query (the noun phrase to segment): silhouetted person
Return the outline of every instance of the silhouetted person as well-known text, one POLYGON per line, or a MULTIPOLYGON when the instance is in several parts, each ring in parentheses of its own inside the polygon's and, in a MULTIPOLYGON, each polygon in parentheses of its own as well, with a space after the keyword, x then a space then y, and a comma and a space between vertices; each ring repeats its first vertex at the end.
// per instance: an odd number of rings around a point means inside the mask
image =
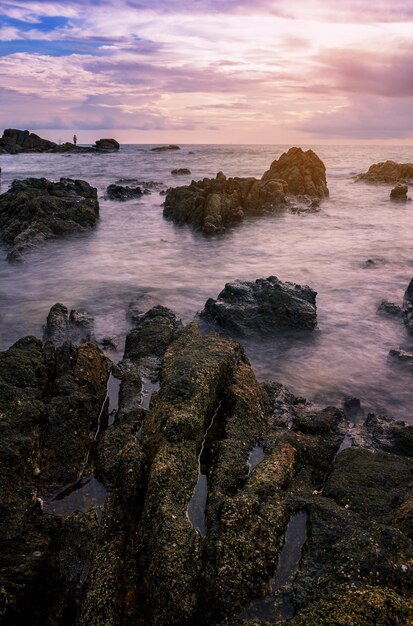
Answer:
POLYGON ((73 137, 73 142, 75 146, 77 143, 77 137, 75 134, 73 137))

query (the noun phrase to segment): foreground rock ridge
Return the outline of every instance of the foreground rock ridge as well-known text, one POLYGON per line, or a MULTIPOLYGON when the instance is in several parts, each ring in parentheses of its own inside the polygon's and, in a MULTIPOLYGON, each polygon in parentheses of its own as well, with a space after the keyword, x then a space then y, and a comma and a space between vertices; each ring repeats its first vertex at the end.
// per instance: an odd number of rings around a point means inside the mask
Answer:
POLYGON ((8 191, 0 195, 0 236, 10 247, 7 258, 11 261, 17 261, 22 260, 22 255, 30 249, 36 248, 46 240, 85 230, 94 226, 99 218, 99 207, 96 188, 90 186, 86 181, 61 178, 59 182, 52 182, 44 178, 29 178, 22 180, 15 180, 8 191))
POLYGON ((413 426, 371 415, 359 426, 350 425, 342 411, 333 407, 323 409, 295 396, 279 383, 259 384, 240 344, 213 333, 204 335, 195 321, 184 328, 171 310, 158 305, 133 317, 135 326, 127 336, 123 361, 111 365, 97 346, 88 341, 75 345, 66 339, 73 331, 66 307, 56 303, 48 316, 45 344, 30 336, 22 339, 0 355, 0 623, 7 625, 181 625, 290 624, 294 626, 349 624, 405 625, 413 622, 413 426), (114 375, 121 381, 116 408, 109 415, 107 390, 114 375))
POLYGON ((243 221, 246 216, 278 211, 288 208, 300 211, 317 208, 320 199, 328 196, 325 165, 311 149, 304 152, 301 148, 292 148, 271 164, 270 168, 259 180, 255 178, 228 178, 220 171, 214 180, 206 178, 201 181, 192 181, 190 185, 168 189, 164 205, 164 216, 179 224, 189 224, 207 234, 214 234, 243 221))
POLYGON ((0 140, 0 153, 18 154, 21 153, 38 153, 42 152, 63 153, 69 152, 78 153, 111 152, 117 152, 120 147, 119 143, 114 139, 110 138, 101 139, 97 140, 95 146, 91 147, 82 147, 70 142, 60 144, 41 138, 36 133, 31 133, 27 130, 11 129, 5 129, 0 140))

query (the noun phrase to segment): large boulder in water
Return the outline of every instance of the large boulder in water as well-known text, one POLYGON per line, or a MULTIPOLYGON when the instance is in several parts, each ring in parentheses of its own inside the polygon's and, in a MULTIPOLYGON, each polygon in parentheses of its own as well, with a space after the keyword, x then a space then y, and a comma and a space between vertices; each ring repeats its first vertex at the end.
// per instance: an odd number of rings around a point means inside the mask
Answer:
POLYGON ((99 152, 115 152, 119 151, 120 145, 115 139, 111 138, 103 138, 105 139, 100 139, 96 141, 96 151, 99 152))
POLYGON ((0 196, 0 233, 3 240, 12 247, 8 255, 8 260, 21 260, 21 253, 30 248, 36 247, 45 240, 90 228, 96 224, 99 214, 99 206, 97 198, 97 190, 84 181, 62 178, 56 183, 43 178, 30 178, 22 180, 15 180, 8 191, 0 196))
POLYGON ((364 181, 370 183, 389 183, 394 184, 398 183, 413 182, 413 163, 398 163, 388 159, 387 161, 374 164, 370 166, 367 172, 359 174, 356 178, 357 181, 364 181))
POLYGON ((238 335, 261 334, 268 334, 282 328, 314 330, 317 322, 316 303, 316 292, 308 286, 302 286, 288 282, 283 283, 276 276, 271 276, 266 279, 258 279, 254 281, 236 281, 232 283, 227 283, 216 300, 211 298, 206 302, 205 307, 201 313, 202 318, 238 335))
POLYGON ((307 195, 313 198, 321 198, 329 195, 326 179, 326 169, 323 163, 316 153, 311 150, 304 151, 300 148, 296 147, 292 147, 277 160, 273 161, 268 171, 264 173, 261 180, 263 184, 282 179, 286 181, 288 185, 288 193, 295 195, 307 195))
POLYGON ((190 185, 168 189, 164 205, 164 216, 179 224, 189 224, 207 234, 218 233, 242 221, 247 216, 283 210, 290 207, 296 209, 296 198, 308 208, 314 206, 314 200, 328 195, 324 165, 313 151, 304 152, 299 148, 291 148, 288 152, 282 155, 278 161, 274 161, 269 171, 264 174, 261 181, 253 177, 245 178, 228 178, 220 171, 214 180, 206 178, 201 181, 192 181, 190 185))
POLYGON ((139 198, 146 192, 140 186, 134 187, 124 186, 116 184, 112 184, 107 187, 105 196, 110 200, 125 201, 132 199, 139 198))

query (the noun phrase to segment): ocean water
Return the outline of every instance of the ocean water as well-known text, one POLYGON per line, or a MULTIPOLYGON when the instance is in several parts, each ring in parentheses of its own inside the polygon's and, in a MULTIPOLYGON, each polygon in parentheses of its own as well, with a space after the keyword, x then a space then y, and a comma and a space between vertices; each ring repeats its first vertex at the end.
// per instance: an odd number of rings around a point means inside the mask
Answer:
POLYGON ((170 307, 187 323, 202 309, 207 297, 216 297, 226 282, 236 279, 250 280, 275 274, 281 279, 309 285, 317 291, 318 330, 309 337, 285 336, 245 342, 247 353, 260 380, 279 380, 296 393, 323 404, 340 404, 346 395, 359 397, 364 409, 413 423, 413 370, 388 361, 389 348, 410 347, 413 343, 401 322, 376 313, 383 298, 399 304, 413 273, 413 202, 398 205, 389 201, 390 186, 372 186, 354 182, 353 175, 366 170, 372 163, 388 159, 404 162, 413 161, 413 149, 397 147, 311 146, 326 164, 330 198, 323 201, 320 212, 306 215, 281 214, 253 218, 217 238, 207 238, 185 226, 180 228, 162 217, 163 197, 156 191, 137 200, 121 203, 103 199, 106 186, 121 179, 161 182, 165 188, 189 183, 191 179, 215 176, 220 169, 228 176, 260 176, 289 146, 246 146, 192 145, 175 152, 153 153, 144 145, 123 146, 118 154, 97 155, 44 154, 0 155, 3 193, 14 179, 32 176, 56 180, 62 177, 82 178, 98 188, 101 218, 96 230, 49 243, 26 256, 25 264, 9 265, 5 260, 6 248, 0 245, 0 349, 6 348, 20 337, 31 333, 40 337, 49 308, 57 301, 71 308, 82 308, 94 315, 97 337, 116 337, 120 357, 129 324, 126 313, 130 302, 143 294, 149 301, 170 307), (191 176, 173 177, 169 172, 176 167, 190 167, 191 176), (377 262, 366 267, 367 258, 377 262))

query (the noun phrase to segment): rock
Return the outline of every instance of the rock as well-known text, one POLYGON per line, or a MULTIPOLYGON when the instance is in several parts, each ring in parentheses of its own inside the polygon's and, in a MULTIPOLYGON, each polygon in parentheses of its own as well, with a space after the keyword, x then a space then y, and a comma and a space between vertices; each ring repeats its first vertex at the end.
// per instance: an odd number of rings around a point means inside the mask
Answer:
POLYGON ((413 334, 413 277, 404 294, 402 309, 402 314, 404 323, 408 332, 413 334))
MULTIPOLYGON (((87 343, 77 349, 69 344, 57 349, 50 343, 44 345, 33 337, 25 337, 0 354, 0 510, 0 566, 2 574, 1 585, 8 598, 6 607, 2 607, 5 623, 53 623, 47 599, 58 582, 55 578, 53 587, 43 586, 45 575, 52 573, 50 559, 54 540, 58 527, 45 512, 48 501, 68 485, 75 483, 85 470, 91 445, 91 434, 96 432, 105 396, 108 373, 107 361, 95 346, 87 343), (37 613, 41 608, 46 614, 42 620, 37 613)), ((60 578, 59 591, 63 595, 64 582, 60 578)), ((70 578, 71 573, 66 560, 66 576, 70 578)), ((60 536, 62 543, 68 539, 60 536)))
POLYGON ((187 168, 177 168, 179 169, 175 169, 171 170, 171 174, 174 175, 187 175, 191 174, 191 171, 187 168))
POLYGON ((96 141, 96 151, 99 152, 115 152, 119 151, 120 147, 120 145, 115 139, 111 138, 103 138, 105 139, 100 139, 96 141))
POLYGON ((4 241, 11 246, 9 253, 10 260, 18 260, 22 252, 41 245, 45 240, 84 230, 92 227, 96 224, 99 214, 99 205, 97 199, 97 190, 84 181, 61 178, 59 182, 55 183, 43 178, 29 178, 22 180, 15 180, 8 191, 0 195, 0 232, 4 241))
POLYGON ((140 186, 133 188, 126 186, 121 186, 116 184, 112 184, 107 187, 105 196, 111 200, 125 201, 130 199, 139 198, 143 195, 144 192, 140 186))
POLYGON ((97 141, 95 146, 89 147, 79 146, 70 142, 66 142, 59 144, 41 138, 37 135, 26 130, 10 129, 6 129, 0 139, 0 152, 14 154, 32 152, 73 153, 82 153, 113 152, 119 150, 119 143, 113 139, 101 139, 97 141))
POLYGON ((180 147, 176 145, 170 144, 171 145, 155 147, 150 149, 151 151, 158 152, 171 151, 180 150, 180 147))
POLYGON ((413 366, 413 352, 401 349, 390 349, 389 354, 389 356, 395 359, 400 362, 410 366, 413 366))
POLYGON ((343 399, 343 408, 345 413, 347 417, 352 419, 356 418, 361 415, 362 415, 363 411, 361 405, 360 399, 350 396, 345 396, 343 399))
POLYGON ((407 201, 407 199, 408 185, 399 183, 391 190, 390 195, 390 199, 398 201, 403 201, 403 202, 407 201))
POLYGON ((158 357, 162 357, 167 347, 172 341, 177 333, 182 327, 182 323, 178 321, 174 313, 167 308, 160 305, 156 305, 136 320, 136 327, 126 336, 125 351, 125 358, 129 358, 140 359, 152 356, 158 357))
POLYGON ((394 184, 398 183, 413 182, 413 163, 400 164, 391 160, 371 165, 367 172, 360 174, 356 177, 356 181, 364 181, 370 183, 389 183, 394 184))
POLYGON ((268 212, 281 211, 288 207, 296 211, 296 204, 288 198, 288 194, 300 194, 302 207, 310 208, 314 199, 328 195, 328 191, 325 178, 325 167, 318 157, 311 151, 304 152, 298 148, 291 148, 288 152, 282 155, 278 161, 274 161, 269 171, 264 174, 261 180, 253 178, 226 178, 222 172, 218 173, 215 179, 206 178, 199 182, 192 181, 190 185, 169 189, 166 196, 164 206, 164 216, 179 224, 189 224, 207 234, 223 232, 227 228, 241 222, 248 215, 256 215, 268 212), (289 180, 281 178, 281 173, 289 180))
POLYGON ((380 303, 380 304, 378 308, 378 312, 381 313, 394 317, 401 317, 402 313, 402 310, 400 306, 388 301, 384 300, 380 303))
POLYGON ((313 330, 317 325, 316 302, 316 292, 307 286, 302 286, 288 282, 284 283, 274 276, 270 276, 266 279, 258 279, 254 282, 242 281, 227 284, 216 300, 211 298, 207 301, 203 310, 200 315, 204 319, 222 328, 240 335, 259 334, 263 335, 272 333, 280 329, 300 329, 313 330))
POLYGON ((87 312, 73 309, 69 313, 67 307, 57 302, 50 310, 47 319, 44 335, 44 341, 51 340, 55 345, 60 346, 66 341, 70 341, 75 344, 92 341, 94 337, 94 331, 93 326, 94 322, 93 317, 89 316, 87 312))
POLYGON ((386 263, 385 259, 381 257, 377 257, 375 258, 370 258, 366 260, 366 261, 362 263, 361 267, 368 269, 370 268, 374 268, 378 266, 386 263))
POLYGON ((288 185, 288 193, 295 195, 307 195, 311 198, 322 198, 329 195, 326 180, 326 172, 324 164, 316 154, 311 150, 304 151, 300 148, 293 147, 272 163, 269 170, 262 177, 261 182, 265 184, 272 181, 285 180, 288 185))
POLYGON ((39 136, 26 130, 11 129, 7 129, 3 132, 3 136, 0 140, 0 147, 2 147, 4 151, 13 154, 21 152, 41 152, 48 151, 57 147, 56 143, 40 138, 39 136))

